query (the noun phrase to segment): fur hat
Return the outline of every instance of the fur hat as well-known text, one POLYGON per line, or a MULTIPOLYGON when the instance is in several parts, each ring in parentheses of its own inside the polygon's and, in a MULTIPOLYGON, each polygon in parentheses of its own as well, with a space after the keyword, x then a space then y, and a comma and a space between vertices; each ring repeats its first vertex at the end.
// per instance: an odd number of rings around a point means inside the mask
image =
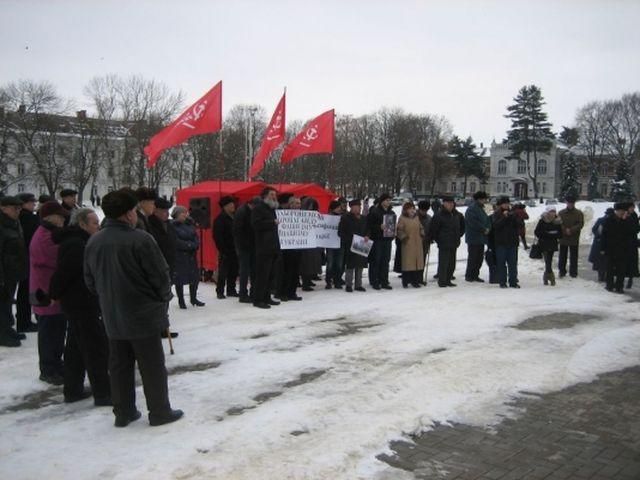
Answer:
POLYGON ((25 203, 32 202, 36 202, 36 198, 34 194, 30 193, 21 193, 17 195, 17 198, 22 201, 23 205, 25 203))
POLYGON ((222 208, 231 203, 235 203, 235 199, 231 196, 224 196, 219 199, 219 206, 222 208))
POLYGON ((455 201, 453 196, 448 195, 444 195, 441 197, 441 201, 444 202, 453 202, 455 201))
POLYGON ((350 207, 357 206, 361 206, 362 204, 361 200, 359 199, 351 199, 353 200, 349 201, 349 205, 350 207))
POLYGON ((106 217, 112 219, 116 219, 133 209, 138 205, 138 197, 129 189, 121 189, 107 193, 102 199, 102 207, 106 217))
POLYGON ((430 202, 427 200, 422 200, 418 202, 418 209, 421 210, 428 211, 430 207, 430 202))
POLYGON ((329 212, 331 212, 337 208, 341 206, 341 202, 338 200, 332 200, 329 205, 329 212))
POLYGON ((173 204, 168 200, 164 198, 160 197, 155 200, 155 205, 156 209, 165 209, 167 210, 171 208, 173 204))
POLYGON ((135 192, 135 196, 137 197, 138 201, 151 200, 155 201, 158 197, 156 190, 152 189, 148 187, 139 187, 135 192))
POLYGON ((54 201, 48 201, 41 206, 38 213, 39 213, 40 218, 45 218, 51 215, 59 215, 65 217, 69 216, 68 210, 61 206, 58 202, 54 201))
POLYGON ((473 199, 476 200, 483 199, 487 199, 488 197, 487 193, 483 191, 479 191, 475 193, 474 192, 473 199))
POLYGON ((501 196, 497 198, 496 205, 498 206, 510 203, 510 200, 508 196, 501 196))

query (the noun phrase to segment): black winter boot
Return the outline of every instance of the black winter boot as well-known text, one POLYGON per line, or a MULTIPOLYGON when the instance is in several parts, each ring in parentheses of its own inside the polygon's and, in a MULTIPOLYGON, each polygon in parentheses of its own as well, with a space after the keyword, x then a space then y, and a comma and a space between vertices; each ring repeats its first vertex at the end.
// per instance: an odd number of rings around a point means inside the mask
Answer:
POLYGON ((197 307, 205 306, 205 303, 202 302, 197 299, 197 284, 191 284, 189 285, 190 297, 190 301, 193 306, 199 306, 197 307))
POLYGON ((177 294, 179 307, 181 309, 187 309, 184 299, 183 285, 177 285, 175 286, 176 292, 176 296, 177 294))

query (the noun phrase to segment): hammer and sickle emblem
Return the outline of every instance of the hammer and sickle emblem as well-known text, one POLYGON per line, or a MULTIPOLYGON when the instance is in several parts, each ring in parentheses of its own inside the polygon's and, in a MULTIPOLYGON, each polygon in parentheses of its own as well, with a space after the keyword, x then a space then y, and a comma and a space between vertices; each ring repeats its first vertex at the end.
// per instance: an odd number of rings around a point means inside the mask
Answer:
POLYGON ((319 136, 317 128, 317 125, 314 125, 307 130, 305 134, 305 140, 310 142, 314 140, 319 136))

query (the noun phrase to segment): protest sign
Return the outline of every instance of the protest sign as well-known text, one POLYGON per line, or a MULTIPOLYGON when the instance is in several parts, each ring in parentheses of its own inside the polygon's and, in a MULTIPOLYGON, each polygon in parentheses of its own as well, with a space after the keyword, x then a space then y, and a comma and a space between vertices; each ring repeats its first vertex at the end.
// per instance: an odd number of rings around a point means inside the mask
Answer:
POLYGON ((354 233, 350 251, 354 253, 367 258, 369 254, 373 245, 373 240, 365 240, 365 238, 354 233))
POLYGON ((383 236, 386 238, 393 238, 395 235, 395 215, 391 214, 385 214, 383 217, 383 236))
POLYGON ((285 209, 277 209, 276 214, 279 222, 278 227, 278 231, 281 249, 296 249, 315 248, 316 244, 315 227, 318 222, 320 214, 316 211, 285 209))
POLYGON ((332 248, 330 249, 340 248, 340 239, 338 235, 338 227, 341 217, 338 215, 329 215, 321 214, 315 228, 315 232, 316 246, 323 248, 332 248))

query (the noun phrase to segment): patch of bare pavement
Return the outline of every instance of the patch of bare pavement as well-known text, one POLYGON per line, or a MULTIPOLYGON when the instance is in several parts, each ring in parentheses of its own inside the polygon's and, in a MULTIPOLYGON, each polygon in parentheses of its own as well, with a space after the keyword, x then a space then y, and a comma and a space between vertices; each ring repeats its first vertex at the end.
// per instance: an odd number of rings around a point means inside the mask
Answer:
POLYGON ((589 322, 598 320, 602 320, 602 318, 596 315, 588 314, 582 314, 567 312, 556 312, 545 315, 541 315, 528 318, 513 328, 524 330, 566 329, 571 328, 581 323, 589 322))

